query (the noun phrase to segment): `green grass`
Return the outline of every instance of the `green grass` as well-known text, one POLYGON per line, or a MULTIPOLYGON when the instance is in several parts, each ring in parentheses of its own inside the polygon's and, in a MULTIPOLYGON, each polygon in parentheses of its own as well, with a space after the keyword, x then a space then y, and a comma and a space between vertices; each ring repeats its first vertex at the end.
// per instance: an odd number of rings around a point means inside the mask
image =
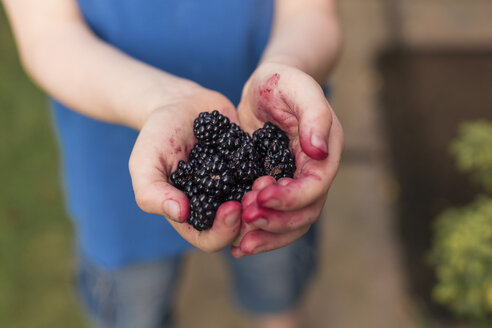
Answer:
POLYGON ((64 209, 59 179, 57 147, 51 127, 51 120, 45 95, 31 83, 21 68, 3 8, 0 5, 0 327, 19 328, 54 327, 84 327, 82 316, 80 312, 71 286, 73 266, 71 255, 72 251, 72 228, 64 209))

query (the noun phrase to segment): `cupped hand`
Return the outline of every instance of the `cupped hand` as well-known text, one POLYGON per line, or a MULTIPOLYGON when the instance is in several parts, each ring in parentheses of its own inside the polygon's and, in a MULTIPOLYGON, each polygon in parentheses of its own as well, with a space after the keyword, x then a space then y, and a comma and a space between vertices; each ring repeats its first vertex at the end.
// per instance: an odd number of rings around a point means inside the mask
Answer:
POLYGON ((240 240, 231 249, 233 255, 237 257, 265 252, 288 245, 303 235, 320 216, 330 186, 337 172, 344 145, 344 137, 341 125, 325 97, 322 89, 314 79, 300 70, 293 67, 280 64, 264 63, 258 67, 244 87, 241 102, 238 108, 238 113, 242 128, 251 133, 269 120, 287 133, 291 141, 291 147, 295 154, 297 167, 294 179, 284 178, 277 181, 271 177, 262 177, 256 181, 251 192, 244 196, 242 203, 243 211, 242 216, 243 222, 240 240))
POLYGON ((188 153, 196 142, 193 132, 193 121, 200 112, 218 110, 232 121, 237 123, 237 115, 233 105, 228 99, 216 92, 200 88, 196 91, 190 92, 184 97, 178 98, 167 104, 152 111, 148 116, 141 129, 130 158, 129 167, 136 200, 140 208, 146 212, 163 215, 179 234, 186 240, 195 246, 207 252, 217 251, 229 245, 239 232, 241 217, 241 203, 232 201, 222 204, 218 209, 214 223, 210 230, 199 232, 186 222, 189 214, 189 203, 185 194, 171 185, 169 181, 170 174, 175 171, 180 160, 187 160, 188 153))

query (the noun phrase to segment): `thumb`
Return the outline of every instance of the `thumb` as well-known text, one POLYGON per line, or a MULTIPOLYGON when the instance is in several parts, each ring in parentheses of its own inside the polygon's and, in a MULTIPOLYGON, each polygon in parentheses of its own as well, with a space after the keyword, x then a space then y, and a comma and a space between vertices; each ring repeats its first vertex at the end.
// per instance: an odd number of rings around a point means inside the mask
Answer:
POLYGON ((310 157, 317 160, 324 160, 328 155, 328 138, 333 119, 332 116, 332 110, 320 87, 318 92, 313 92, 310 96, 308 91, 298 96, 297 105, 297 112, 299 123, 299 132, 300 143, 303 151, 310 157))
POLYGON ((161 215, 172 221, 179 222, 183 222, 187 220, 189 213, 189 202, 185 194, 163 180, 152 182, 141 177, 134 177, 133 182, 136 202, 141 209, 146 212, 161 215))
POLYGON ((320 85, 311 77, 305 74, 300 74, 292 78, 285 84, 287 94, 292 95, 286 99, 289 106, 298 119, 298 131, 301 146, 303 151, 310 157, 317 160, 325 159, 328 155, 328 138, 333 119, 332 114, 333 112, 328 102, 320 85))

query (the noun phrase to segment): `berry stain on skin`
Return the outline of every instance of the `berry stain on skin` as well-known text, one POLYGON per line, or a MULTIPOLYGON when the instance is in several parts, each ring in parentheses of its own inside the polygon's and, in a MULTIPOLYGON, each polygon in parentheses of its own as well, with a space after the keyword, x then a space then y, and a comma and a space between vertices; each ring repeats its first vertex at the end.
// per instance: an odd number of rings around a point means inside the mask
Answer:
POLYGON ((270 100, 272 91, 277 88, 279 79, 280 79, 280 74, 276 73, 269 78, 267 80, 263 86, 259 89, 259 96, 265 98, 265 100, 270 100))
POLYGON ((169 140, 169 142, 173 148, 173 154, 178 154, 182 152, 183 150, 181 146, 178 146, 174 147, 175 143, 175 138, 173 137, 172 136, 169 140))
POLYGON ((279 73, 275 73, 253 90, 254 101, 259 110, 256 113, 257 117, 260 121, 267 122, 269 121, 276 122, 294 139, 297 134, 297 130, 298 122, 296 117, 289 107, 285 93, 278 89, 278 84, 281 77, 279 73))
POLYGON ((276 73, 269 78, 254 90, 254 95, 256 102, 260 108, 267 106, 271 107, 275 107, 281 105, 281 103, 275 96, 275 90, 277 89, 280 78, 280 74, 276 73))

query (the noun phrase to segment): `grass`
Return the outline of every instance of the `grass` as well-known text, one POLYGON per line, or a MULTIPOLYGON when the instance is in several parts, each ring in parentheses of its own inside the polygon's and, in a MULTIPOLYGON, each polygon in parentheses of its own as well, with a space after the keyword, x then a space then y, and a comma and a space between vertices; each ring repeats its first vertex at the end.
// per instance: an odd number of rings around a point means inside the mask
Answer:
POLYGON ((50 113, 45 95, 33 85, 22 70, 17 55, 13 39, 2 7, 0 5, 0 327, 20 328, 63 327, 85 327, 71 285, 73 264, 71 259, 73 231, 64 209, 59 177, 57 147, 52 130, 50 113))

